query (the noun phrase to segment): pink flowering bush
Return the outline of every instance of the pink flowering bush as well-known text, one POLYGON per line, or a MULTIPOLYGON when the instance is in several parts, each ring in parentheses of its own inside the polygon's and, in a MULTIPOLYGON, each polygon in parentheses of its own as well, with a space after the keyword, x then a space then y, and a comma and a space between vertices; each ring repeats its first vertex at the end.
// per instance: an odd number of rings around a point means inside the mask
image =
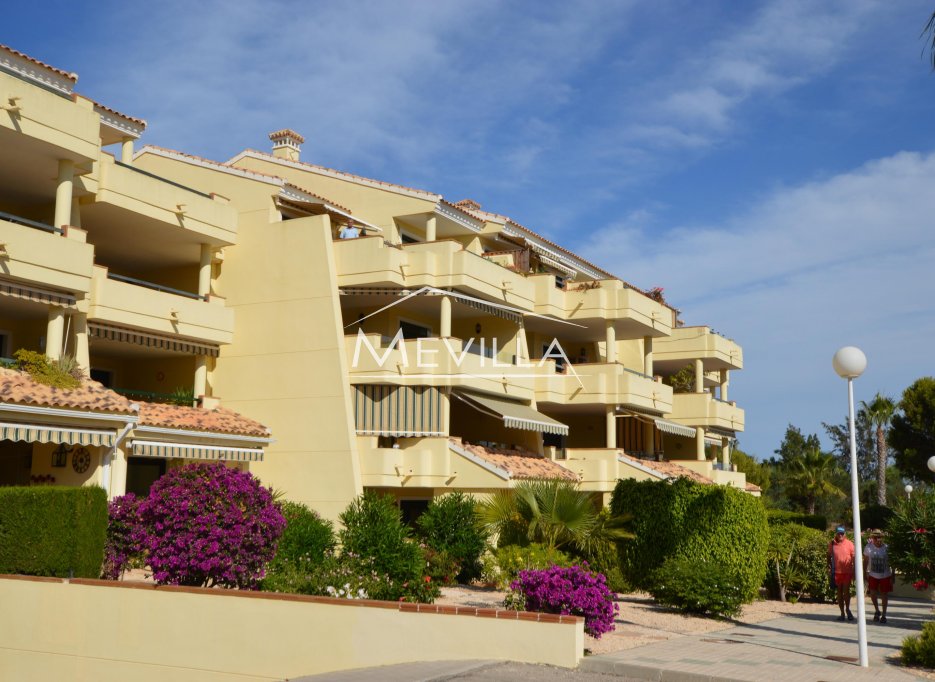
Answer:
POLYGON ((505 606, 519 610, 578 616, 585 618, 584 631, 598 640, 603 634, 614 630, 614 620, 619 608, 615 601, 615 594, 608 588, 604 574, 589 572, 586 562, 583 566, 576 565, 568 567, 553 566, 542 570, 520 570, 519 577, 510 586, 512 591, 505 600, 505 606))
POLYGON ((274 503, 270 492, 251 474, 218 464, 192 464, 169 472, 154 483, 148 496, 139 506, 139 544, 153 573, 153 579, 159 584, 255 589, 258 581, 264 576, 266 566, 275 554, 278 540, 286 525, 285 519, 274 503))
POLYGON ((908 582, 912 582, 917 589, 926 590, 929 584, 935 583, 935 490, 915 492, 910 498, 899 499, 894 506, 894 512, 887 523, 886 534, 890 562, 894 569, 908 582))
POLYGON ((141 549, 140 545, 141 533, 139 526, 139 507, 143 500, 132 493, 115 498, 108 504, 108 514, 109 518, 102 575, 104 579, 117 580, 140 555, 141 549))

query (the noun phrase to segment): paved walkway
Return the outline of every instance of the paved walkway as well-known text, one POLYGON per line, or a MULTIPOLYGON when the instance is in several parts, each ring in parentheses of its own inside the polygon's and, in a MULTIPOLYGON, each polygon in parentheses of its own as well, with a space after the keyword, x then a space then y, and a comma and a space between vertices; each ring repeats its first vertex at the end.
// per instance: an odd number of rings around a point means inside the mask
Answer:
MULTIPOLYGON (((903 637, 918 634, 923 622, 933 619, 931 601, 897 599, 890 603, 887 624, 882 626, 870 621, 867 626, 869 669, 858 666, 857 624, 837 622, 837 608, 831 605, 819 612, 781 617, 753 625, 743 625, 715 632, 681 637, 610 654, 585 657, 577 670, 572 670, 494 661, 444 661, 411 663, 394 666, 347 671, 307 677, 300 680, 328 680, 344 682, 397 682, 455 680, 608 680, 650 680, 656 682, 856 682, 919 682, 920 678, 894 665, 903 637)), ((873 609, 868 599, 867 612, 872 619, 873 609)))

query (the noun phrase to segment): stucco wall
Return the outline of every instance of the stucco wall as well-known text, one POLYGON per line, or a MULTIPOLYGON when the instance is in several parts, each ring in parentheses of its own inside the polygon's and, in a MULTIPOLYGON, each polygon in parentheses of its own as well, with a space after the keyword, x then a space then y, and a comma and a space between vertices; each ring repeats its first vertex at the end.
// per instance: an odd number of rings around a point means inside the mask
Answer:
POLYGON ((0 595, 4 616, 0 621, 0 679, 24 681, 69 680, 160 682, 273 680, 346 669, 424 660, 465 659, 500 659, 575 667, 583 654, 583 620, 576 618, 462 607, 350 601, 324 598, 188 588, 157 588, 149 584, 1 576, 0 595))

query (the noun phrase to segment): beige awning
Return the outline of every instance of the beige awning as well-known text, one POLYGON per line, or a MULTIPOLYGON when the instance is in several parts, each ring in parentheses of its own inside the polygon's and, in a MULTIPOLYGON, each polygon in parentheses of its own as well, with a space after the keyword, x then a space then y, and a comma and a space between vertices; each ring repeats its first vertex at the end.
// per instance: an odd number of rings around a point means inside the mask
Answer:
POLYGON ((160 334, 143 332, 122 327, 95 322, 88 322, 88 332, 90 337, 132 344, 195 355, 203 355, 211 357, 219 357, 219 346, 160 334))
POLYGON ((91 446, 112 446, 116 437, 116 431, 111 431, 30 424, 24 424, 2 423, 0 427, 0 440, 91 446))
POLYGON ((441 392, 438 388, 427 386, 397 386, 378 384, 355 386, 354 405, 356 434, 361 435, 373 435, 407 437, 428 437, 445 435, 443 428, 443 409, 441 392))
POLYGON ((132 447, 132 456, 166 459, 178 458, 183 459, 230 461, 263 461, 264 451, 259 448, 243 448, 185 443, 170 443, 166 442, 134 440, 132 447))
POLYGON ((505 427, 562 435, 567 435, 569 430, 568 426, 549 417, 522 403, 502 398, 461 391, 456 391, 452 394, 475 409, 493 416, 502 417, 505 427))
POLYGON ((689 437, 694 437, 696 434, 696 429, 688 426, 665 420, 665 419, 658 418, 654 420, 656 426, 660 431, 674 435, 689 437))
POLYGON ((34 302, 65 307, 74 307, 76 303, 76 298, 74 294, 31 286, 7 280, 0 280, 0 294, 34 302))

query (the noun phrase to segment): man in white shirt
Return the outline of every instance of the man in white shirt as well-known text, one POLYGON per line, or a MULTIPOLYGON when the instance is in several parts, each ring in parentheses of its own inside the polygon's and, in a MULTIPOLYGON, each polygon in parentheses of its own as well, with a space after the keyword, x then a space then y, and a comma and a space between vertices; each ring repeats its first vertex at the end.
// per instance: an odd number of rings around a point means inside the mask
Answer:
POLYGON ((868 588, 875 610, 874 621, 883 624, 887 623, 886 615, 888 602, 888 594, 893 590, 893 575, 888 560, 888 547, 884 544, 882 531, 874 529, 871 533, 871 542, 864 548, 864 571, 868 578, 868 588), (878 596, 881 602, 878 606, 878 596))
POLYGON ((347 222, 341 229, 339 233, 339 239, 351 239, 359 237, 360 233, 360 229, 352 222, 347 222))

